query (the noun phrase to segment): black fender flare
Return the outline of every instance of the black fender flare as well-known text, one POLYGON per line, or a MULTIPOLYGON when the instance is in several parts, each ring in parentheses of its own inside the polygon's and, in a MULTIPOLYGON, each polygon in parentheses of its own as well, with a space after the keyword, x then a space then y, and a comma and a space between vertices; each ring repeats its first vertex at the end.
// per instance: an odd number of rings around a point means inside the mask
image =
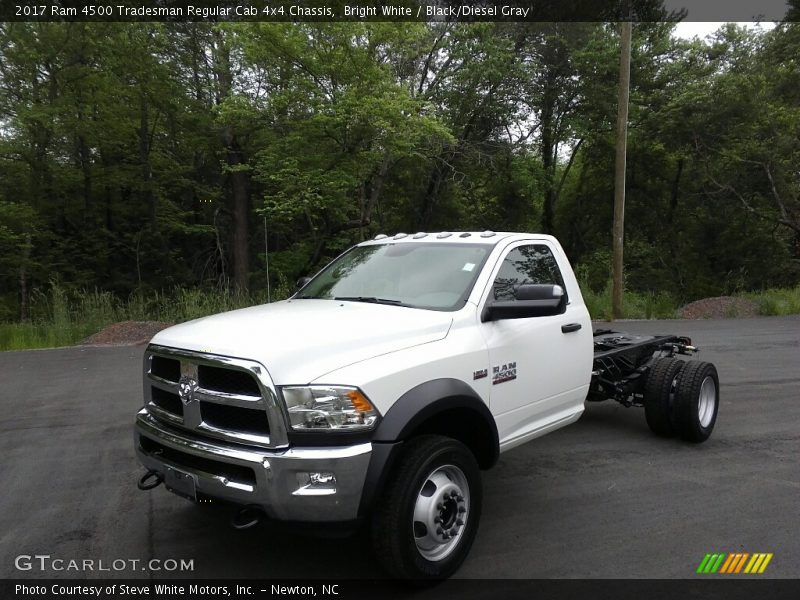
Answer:
POLYGON ((495 420, 485 403, 471 386, 460 380, 449 378, 441 378, 422 383, 407 391, 394 403, 381 420, 372 437, 373 448, 364 484, 359 513, 364 514, 372 504, 378 492, 382 487, 403 443, 414 430, 431 418, 445 411, 455 409, 466 409, 474 413, 485 424, 491 438, 488 443, 491 450, 488 459, 483 461, 482 468, 489 468, 495 464, 499 456, 499 439, 495 420))
POLYGON ((403 440, 422 423, 438 413, 455 408, 465 408, 477 413, 486 423, 492 436, 493 446, 499 447, 496 423, 489 409, 472 387, 460 380, 449 378, 441 378, 420 384, 404 393, 391 407, 381 421, 373 436, 373 442, 394 442, 403 440))

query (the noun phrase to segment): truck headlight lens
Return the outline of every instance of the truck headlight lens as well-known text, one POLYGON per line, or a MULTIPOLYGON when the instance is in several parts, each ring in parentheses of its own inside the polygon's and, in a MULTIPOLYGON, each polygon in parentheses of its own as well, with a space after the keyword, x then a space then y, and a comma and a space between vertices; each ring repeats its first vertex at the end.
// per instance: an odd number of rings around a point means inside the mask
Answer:
POLYGON ((304 387, 283 387, 282 391, 292 429, 300 431, 321 430, 344 430, 349 431, 366 430, 372 428, 379 416, 377 411, 370 401, 358 388, 339 386, 306 386, 304 387))

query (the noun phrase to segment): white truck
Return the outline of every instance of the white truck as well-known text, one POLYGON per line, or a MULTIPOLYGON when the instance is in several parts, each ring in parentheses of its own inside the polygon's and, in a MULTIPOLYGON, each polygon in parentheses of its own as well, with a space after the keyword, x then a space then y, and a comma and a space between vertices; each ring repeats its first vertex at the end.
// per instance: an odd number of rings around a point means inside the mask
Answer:
POLYGON ((638 336, 606 331, 594 331, 572 268, 557 240, 547 235, 484 231, 382 235, 349 249, 311 279, 300 280, 300 289, 288 300, 203 318, 166 329, 153 338, 144 355, 144 405, 135 419, 135 449, 146 471, 137 485, 150 490, 163 482, 170 491, 194 501, 213 499, 235 505, 233 525, 244 529, 265 518, 318 525, 369 522, 376 556, 393 577, 439 580, 456 572, 476 537, 482 504, 481 470, 493 467, 500 453, 578 420, 587 401, 613 399, 627 406, 643 406, 650 429, 662 436, 678 435, 691 442, 703 442, 714 428, 719 404, 719 380, 713 364, 675 357, 697 351, 688 338, 673 335, 638 336))

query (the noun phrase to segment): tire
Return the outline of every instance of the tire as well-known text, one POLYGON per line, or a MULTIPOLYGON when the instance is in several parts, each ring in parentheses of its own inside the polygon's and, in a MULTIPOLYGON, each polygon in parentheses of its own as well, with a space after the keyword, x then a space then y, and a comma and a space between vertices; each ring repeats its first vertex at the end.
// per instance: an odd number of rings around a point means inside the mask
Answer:
POLYGON ((415 580, 421 583, 447 578, 459 568, 468 554, 477 532, 482 504, 482 492, 480 472, 475 458, 466 446, 451 438, 433 435, 424 435, 407 441, 391 477, 379 498, 373 513, 371 534, 373 547, 377 558, 388 573, 397 578, 415 580))
POLYGON ((683 439, 691 442, 698 443, 705 441, 710 435, 716 423, 719 406, 719 379, 715 366, 709 362, 693 361, 687 363, 679 375, 675 397, 675 403, 677 411, 677 431, 683 439))
POLYGON ((658 358, 653 364, 648 374, 645 385, 644 398, 645 415, 647 423, 652 432, 662 437, 673 437, 676 433, 675 394, 678 376, 686 362, 672 358, 658 358))

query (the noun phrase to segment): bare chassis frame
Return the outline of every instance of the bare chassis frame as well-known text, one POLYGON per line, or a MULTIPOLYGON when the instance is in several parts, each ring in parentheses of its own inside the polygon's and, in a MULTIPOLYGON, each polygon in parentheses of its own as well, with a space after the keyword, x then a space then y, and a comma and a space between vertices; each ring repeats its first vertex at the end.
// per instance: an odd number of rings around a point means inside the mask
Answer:
POLYGON ((699 351, 698 347, 692 346, 690 338, 672 335, 643 336, 623 333, 605 329, 594 330, 594 358, 592 376, 587 401, 600 401, 612 399, 627 407, 634 406, 643 406, 644 385, 651 366, 656 359, 664 357, 672 357, 678 354, 691 355, 699 351))

